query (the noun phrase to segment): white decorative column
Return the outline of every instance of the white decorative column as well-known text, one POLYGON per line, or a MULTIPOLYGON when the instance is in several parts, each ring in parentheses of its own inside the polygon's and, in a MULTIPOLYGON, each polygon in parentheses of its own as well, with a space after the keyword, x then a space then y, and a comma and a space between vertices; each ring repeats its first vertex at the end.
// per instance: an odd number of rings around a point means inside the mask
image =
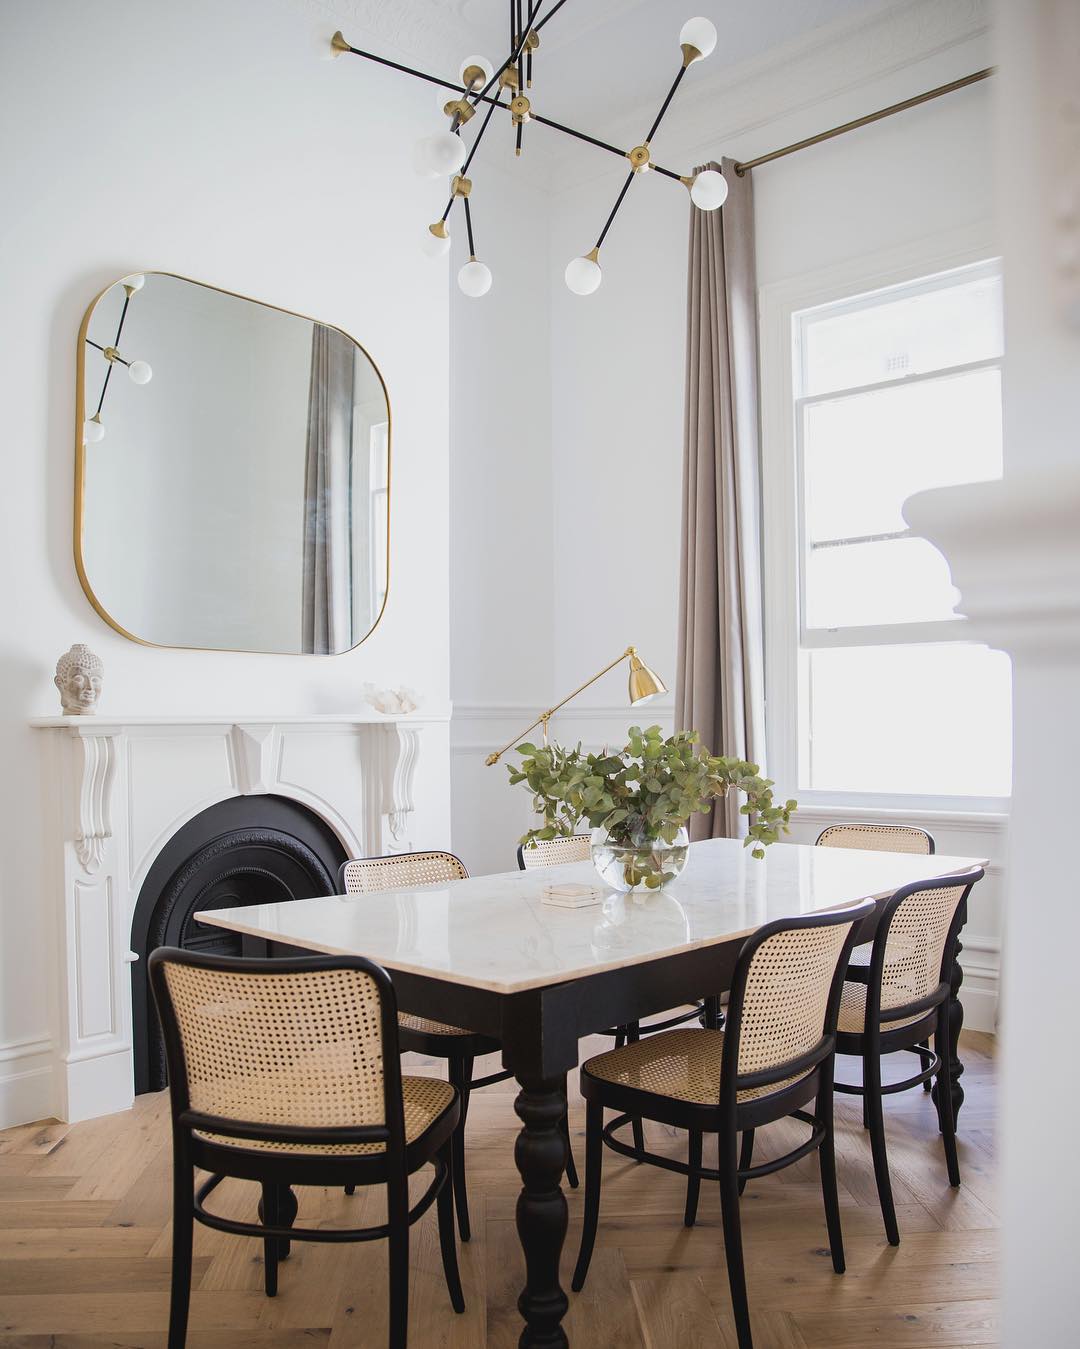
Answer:
POLYGON ((919 494, 904 507, 909 524, 946 554, 974 635, 1011 654, 1013 662, 1014 762, 1002 957, 1001 1064, 1002 1223, 1004 1243, 1004 1343, 1008 1349, 1065 1349, 1077 1342, 1075 1230, 1077 1218, 1076 1122, 1080 1104, 1075 1045, 1077 961, 1080 956, 1080 886, 1077 851, 1080 768, 1080 7, 1075 0, 1002 0, 998 7, 999 175, 1005 267, 1005 472, 1003 481, 919 494))
POLYGON ((59 1116, 74 1121, 125 1108, 133 1099, 132 1015, 129 946, 135 903, 154 860, 179 828, 207 807, 236 796, 280 795, 303 804, 332 828, 349 856, 378 855, 419 846, 448 847, 446 805, 416 787, 425 725, 447 721, 441 716, 384 717, 374 713, 362 716, 262 717, 48 717, 31 723, 47 734, 47 776, 55 806, 47 825, 49 892, 55 896, 56 963, 55 1094, 59 1116), (427 823, 416 825, 417 806, 427 823))

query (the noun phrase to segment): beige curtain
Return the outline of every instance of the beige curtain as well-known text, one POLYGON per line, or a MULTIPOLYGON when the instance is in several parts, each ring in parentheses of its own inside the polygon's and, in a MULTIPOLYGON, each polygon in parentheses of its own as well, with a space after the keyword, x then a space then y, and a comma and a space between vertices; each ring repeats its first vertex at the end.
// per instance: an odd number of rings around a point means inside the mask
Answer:
POLYGON ((354 343, 338 330, 317 323, 313 325, 309 393, 305 483, 302 599, 302 651, 315 654, 335 653, 352 647, 351 606, 351 546, 349 477, 351 469, 354 390, 354 343))
MULTIPOLYGON (((691 207, 688 289, 687 368, 676 726, 699 731, 703 744, 715 754, 736 755, 761 765, 764 754, 764 705, 761 583, 757 297, 751 176, 737 177, 732 160, 724 159, 719 166, 730 188, 724 207, 710 213, 691 207)), ((692 837, 745 837, 747 820, 738 813, 740 802, 732 797, 717 803, 712 815, 694 817, 692 837)))

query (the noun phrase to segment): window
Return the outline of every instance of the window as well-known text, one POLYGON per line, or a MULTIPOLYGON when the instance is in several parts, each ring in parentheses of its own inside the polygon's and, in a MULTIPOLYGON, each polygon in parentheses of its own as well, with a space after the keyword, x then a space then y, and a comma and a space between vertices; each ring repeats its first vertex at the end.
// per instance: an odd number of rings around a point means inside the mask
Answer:
POLYGON ((902 516, 903 501, 917 491, 1001 477, 1001 278, 996 265, 981 264, 791 313, 796 547, 790 584, 797 613, 796 651, 789 661, 797 717, 785 719, 797 742, 785 755, 802 791, 850 795, 997 799, 1008 795, 1011 769, 1010 668, 1007 656, 968 640, 946 562, 935 547, 910 533, 902 516))

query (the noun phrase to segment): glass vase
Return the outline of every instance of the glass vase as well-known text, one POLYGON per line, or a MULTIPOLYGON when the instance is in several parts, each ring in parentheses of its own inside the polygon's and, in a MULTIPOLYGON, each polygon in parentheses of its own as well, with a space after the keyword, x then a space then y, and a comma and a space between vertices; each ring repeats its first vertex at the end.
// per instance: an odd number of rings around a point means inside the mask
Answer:
POLYGON ((640 833, 627 838, 600 828, 593 830, 590 847, 593 864, 606 885, 620 892, 628 892, 640 886, 652 890, 657 890, 680 875, 685 868, 689 852, 688 830, 682 826, 671 843, 661 839, 649 839, 640 833))

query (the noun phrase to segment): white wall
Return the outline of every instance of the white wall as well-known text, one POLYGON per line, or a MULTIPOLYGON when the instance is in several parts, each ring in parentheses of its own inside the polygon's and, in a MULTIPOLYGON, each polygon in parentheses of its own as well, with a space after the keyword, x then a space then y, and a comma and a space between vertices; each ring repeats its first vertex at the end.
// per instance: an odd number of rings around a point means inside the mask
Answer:
MULTIPOLYGON (((548 210, 550 247, 545 261, 521 247, 506 285, 531 298, 539 284, 550 292, 551 552, 500 561, 495 587, 519 584, 523 596, 548 582, 555 597, 549 641, 552 683, 546 693, 526 684, 522 665, 507 669, 491 700, 517 702, 514 719, 495 720, 496 709, 468 709, 468 726, 510 735, 540 707, 565 693, 633 641, 673 690, 675 684, 685 356, 687 193, 654 173, 636 181, 602 249, 603 285, 591 298, 570 295, 561 276, 567 260, 590 249, 626 175, 623 165, 598 153, 554 170, 548 210)), ((960 234, 993 236, 993 179, 988 85, 983 84, 758 170, 754 175, 759 285, 787 283, 886 249, 929 255, 960 234)), ((990 64, 988 41, 975 13, 914 3, 829 44, 815 40, 780 63, 758 62, 708 91, 694 90, 653 142, 655 158, 682 173, 710 158, 746 159, 990 64)), ((940 850, 991 856, 995 865, 975 896, 966 938, 967 1006, 970 1024, 992 1027, 996 1003, 1002 819, 932 820, 940 850)), ((670 723, 671 698, 634 713, 627 707, 623 675, 612 673, 557 720, 559 737, 597 744, 619 737, 633 721, 670 723)), ((486 397, 525 398, 528 377, 512 388, 491 377, 478 388, 476 370, 499 355, 504 333, 472 343, 467 385, 455 362, 452 402, 472 410, 486 397)), ((455 822, 471 814, 501 838, 509 828, 506 781, 494 790, 462 775, 455 758, 455 822)), ((480 559, 480 515, 459 499, 454 524, 462 553, 480 559)), ((507 634, 494 628, 472 660, 496 659, 507 634)), ((482 609, 493 592, 478 569, 470 602, 482 609)), ((809 842, 823 825, 808 812, 795 837, 809 842)), ((476 856, 488 870, 506 864, 506 847, 476 856)), ((471 740, 455 705, 455 744, 471 740)), ((510 486, 523 491, 527 467, 518 463, 510 486)), ((452 297, 453 314, 480 306, 452 297)), ((623 143, 633 143, 633 124, 628 121, 623 143)), ((465 600, 454 590, 455 617, 465 600)), ((478 471, 491 463, 483 446, 478 471)))
MULTIPOLYGON (((303 713, 354 710, 362 682, 413 684, 431 711, 446 710, 449 696, 447 534, 448 309, 445 277, 418 264, 417 225, 432 208, 431 187, 411 173, 411 143, 431 123, 429 92, 350 57, 321 60, 338 17, 300 0, 190 0, 185 5, 13 1, 4 6, 0 64, 0 159, 5 196, 0 225, 4 317, 0 337, 6 453, 0 520, 5 582, 0 597, 0 760, 8 770, 0 778, 0 1075, 31 1114, 48 1113, 46 1059, 50 1033, 48 928, 57 898, 41 886, 39 745, 26 719, 59 708, 51 678, 56 657, 74 641, 86 641, 105 659, 104 709, 119 712, 303 713), (120 274, 155 268, 170 270, 335 323, 366 345, 387 379, 393 419, 390 600, 382 624, 359 650, 331 659, 157 651, 127 642, 97 618, 78 585, 71 552, 75 350, 80 318, 93 295, 120 274)), ((445 731, 426 727, 420 790, 445 804, 448 784, 445 731)))

